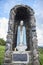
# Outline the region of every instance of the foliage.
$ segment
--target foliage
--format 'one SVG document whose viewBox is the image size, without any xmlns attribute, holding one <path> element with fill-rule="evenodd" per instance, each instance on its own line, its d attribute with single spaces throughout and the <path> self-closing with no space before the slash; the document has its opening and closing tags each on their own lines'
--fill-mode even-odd
<svg viewBox="0 0 43 65">
<path fill-rule="evenodd" d="M 1 38 L 0 39 L 0 45 L 5 45 L 6 41 Z"/>
<path fill-rule="evenodd" d="M 1 46 L 0 44 L 0 65 L 2 65 L 4 58 L 5 46 Z"/>
<path fill-rule="evenodd" d="M 40 65 L 43 65 L 43 47 L 40 47 L 39 50 L 39 57 Z"/>
</svg>

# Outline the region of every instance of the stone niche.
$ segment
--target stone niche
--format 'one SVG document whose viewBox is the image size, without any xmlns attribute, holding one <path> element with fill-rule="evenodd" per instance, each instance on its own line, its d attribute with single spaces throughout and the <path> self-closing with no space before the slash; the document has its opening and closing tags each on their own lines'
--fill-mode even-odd
<svg viewBox="0 0 43 65">
<path fill-rule="evenodd" d="M 25 21 L 24 22 L 24 24 L 26 28 L 26 34 L 27 38 L 26 36 L 27 42 L 27 50 L 30 50 L 31 49 L 30 45 L 31 47 L 31 26 L 32 22 L 31 21 L 33 16 L 33 19 L 34 19 L 33 15 L 34 15 L 33 9 L 30 9 L 30 6 L 29 8 L 26 6 L 17 6 L 19 7 L 15 7 L 14 12 L 15 12 L 14 19 L 14 23 L 13 36 L 13 46 L 12 44 L 13 47 L 12 47 L 14 51 L 14 46 L 15 48 L 16 47 L 17 41 L 17 31 L 18 25 L 19 25 L 21 20 Z M 33 24 L 35 23 L 34 20 L 33 20 L 34 23 Z M 13 10 L 12 8 L 11 12 Z M 13 16 L 13 15 L 12 14 L 12 16 Z M 34 26 L 35 26 L 36 25 L 34 25 Z"/>
<path fill-rule="evenodd" d="M 4 65 L 23 65 L 25 64 L 23 63 L 12 63 L 12 54 L 15 53 L 15 49 L 17 44 L 17 31 L 18 25 L 19 25 L 21 20 L 25 21 L 24 22 L 24 24 L 26 28 L 26 36 L 27 44 L 27 48 L 25 52 L 23 53 L 28 53 L 29 57 L 29 62 L 26 64 L 25 65 L 39 65 L 38 56 L 38 51 L 37 40 L 36 27 L 36 21 L 34 16 L 34 12 L 32 8 L 26 5 L 17 5 L 15 6 L 10 10 L 10 14 L 8 26 L 8 32 L 6 44 L 6 49 L 5 54 Z M 17 49 L 16 52 L 18 52 Z M 21 53 L 20 57 L 22 55 Z M 18 55 L 19 55 L 19 54 L 18 53 Z"/>
</svg>

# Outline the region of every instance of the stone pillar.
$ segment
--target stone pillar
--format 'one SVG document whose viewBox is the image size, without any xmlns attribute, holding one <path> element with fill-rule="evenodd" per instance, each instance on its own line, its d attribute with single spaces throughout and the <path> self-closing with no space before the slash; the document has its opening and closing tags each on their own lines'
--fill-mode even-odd
<svg viewBox="0 0 43 65">
<path fill-rule="evenodd" d="M 36 30 L 36 23 L 35 18 L 36 17 L 32 16 L 31 23 L 31 27 L 32 33 L 31 31 L 32 35 L 31 37 L 32 39 L 32 56 L 33 54 L 32 59 L 32 64 L 35 65 L 40 65 L 39 62 L 38 51 L 38 47 L 37 43 L 38 43 Z"/>
<path fill-rule="evenodd" d="M 10 65 L 11 63 L 11 56 L 12 50 L 13 40 L 13 36 L 14 24 L 14 10 L 11 10 L 10 12 L 10 16 L 8 24 L 8 31 L 6 44 L 6 49 L 5 54 L 4 65 Z"/>
</svg>

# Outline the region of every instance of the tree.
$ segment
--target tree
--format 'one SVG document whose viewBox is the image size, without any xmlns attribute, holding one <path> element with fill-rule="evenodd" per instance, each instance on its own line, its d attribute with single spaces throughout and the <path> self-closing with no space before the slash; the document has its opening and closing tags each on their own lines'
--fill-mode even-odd
<svg viewBox="0 0 43 65">
<path fill-rule="evenodd" d="M 5 45 L 6 41 L 4 39 L 0 38 L 0 45 Z"/>
</svg>

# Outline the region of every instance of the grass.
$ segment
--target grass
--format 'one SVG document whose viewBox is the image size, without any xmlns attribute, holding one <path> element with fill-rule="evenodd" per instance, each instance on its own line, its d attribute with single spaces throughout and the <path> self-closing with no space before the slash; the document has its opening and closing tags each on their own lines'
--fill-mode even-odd
<svg viewBox="0 0 43 65">
<path fill-rule="evenodd" d="M 0 65 L 2 65 L 4 57 L 5 46 L 0 46 Z"/>
<path fill-rule="evenodd" d="M 43 65 L 43 48 L 39 48 L 39 55 L 40 65 Z"/>
<path fill-rule="evenodd" d="M 6 46 L 0 46 L 0 65 L 2 65 L 4 59 L 5 47 Z M 40 65 L 43 65 L 43 48 L 39 48 L 39 55 Z"/>
<path fill-rule="evenodd" d="M 43 54 L 40 54 L 40 63 L 43 65 Z"/>
</svg>

